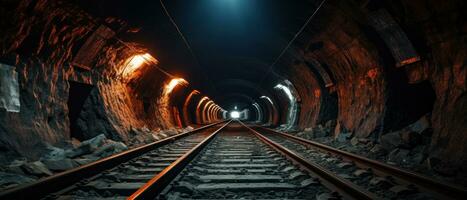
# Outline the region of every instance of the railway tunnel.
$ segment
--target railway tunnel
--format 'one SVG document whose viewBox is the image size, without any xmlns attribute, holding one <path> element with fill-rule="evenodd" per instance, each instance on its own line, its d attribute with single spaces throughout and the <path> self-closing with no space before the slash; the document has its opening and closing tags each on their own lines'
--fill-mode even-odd
<svg viewBox="0 0 467 200">
<path fill-rule="evenodd" d="M 154 144 L 176 139 L 187 133 L 203 131 L 228 123 L 226 139 L 214 137 L 212 149 L 232 146 L 221 142 L 229 141 L 240 146 L 264 140 L 246 138 L 240 130 L 267 134 L 284 133 L 302 143 L 301 139 L 318 143 L 427 177 L 436 181 L 452 184 L 462 193 L 467 183 L 467 124 L 466 15 L 466 3 L 461 0 L 434 1 L 430 0 L 305 0 L 289 1 L 267 0 L 134 1 L 112 0 L 95 1 L 27 0 L 1 0 L 0 13 L 0 191 L 10 191 L 93 164 L 107 158 Z M 414 198 L 406 187 L 395 190 L 393 198 Z M 298 148 L 297 153 L 306 157 L 314 153 Z M 254 192 L 245 198 L 269 198 L 273 196 L 254 196 Z M 326 199 L 324 195 L 313 194 L 311 199 Z M 271 136 L 271 140 L 282 143 L 286 138 L 276 140 Z"/>
</svg>

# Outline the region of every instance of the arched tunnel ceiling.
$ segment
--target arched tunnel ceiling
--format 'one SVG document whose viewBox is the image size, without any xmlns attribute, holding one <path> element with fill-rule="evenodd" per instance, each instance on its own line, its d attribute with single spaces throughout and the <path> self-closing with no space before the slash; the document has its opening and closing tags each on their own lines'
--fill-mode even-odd
<svg viewBox="0 0 467 200">
<path fill-rule="evenodd" d="M 223 79 L 225 80 L 220 80 L 213 84 L 218 88 L 222 88 L 222 95 L 220 94 L 214 98 L 216 101 L 226 98 L 223 96 L 226 96 L 232 94 L 241 94 L 249 96 L 249 98 L 253 101 L 263 95 L 270 96 L 271 92 L 267 89 L 258 85 L 257 83 L 241 79 Z"/>
<path fill-rule="evenodd" d="M 226 91 L 234 91 L 238 88 L 247 88 L 240 93 L 256 99 L 260 93 L 251 88 L 267 87 L 271 88 L 280 81 L 276 76 L 269 76 L 264 82 L 259 85 L 264 75 L 268 73 L 269 67 L 295 33 L 306 20 L 316 7 L 317 2 L 306 0 L 289 1 L 275 0 L 239 0 L 235 1 L 227 0 L 173 1 L 163 1 L 190 44 L 197 59 L 196 61 L 186 47 L 175 29 L 162 9 L 159 1 L 149 1 L 137 0 L 133 1 L 115 0 L 93 1 L 74 1 L 85 9 L 97 16 L 113 16 L 126 20 L 129 26 L 137 26 L 142 29 L 137 33 L 125 34 L 128 40 L 136 41 L 145 45 L 160 62 L 162 67 L 171 73 L 187 79 L 192 86 L 199 89 L 214 98 Z M 249 89 L 242 81 L 223 83 L 227 79 L 240 79 L 251 83 Z"/>
</svg>

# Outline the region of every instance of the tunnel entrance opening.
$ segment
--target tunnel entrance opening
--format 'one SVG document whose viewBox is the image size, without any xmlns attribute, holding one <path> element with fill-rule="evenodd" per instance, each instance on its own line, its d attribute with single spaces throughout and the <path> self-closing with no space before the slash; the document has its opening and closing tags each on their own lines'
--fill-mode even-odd
<svg viewBox="0 0 467 200">
<path fill-rule="evenodd" d="M 86 99 L 90 96 L 91 91 L 95 88 L 93 85 L 81 83 L 73 81 L 69 81 L 70 86 L 69 91 L 69 96 L 67 104 L 69 112 L 68 115 L 70 123 L 70 137 L 75 139 L 82 140 L 86 139 L 82 133 L 81 129 L 78 128 L 77 124 L 77 120 L 79 117 Z"/>
</svg>

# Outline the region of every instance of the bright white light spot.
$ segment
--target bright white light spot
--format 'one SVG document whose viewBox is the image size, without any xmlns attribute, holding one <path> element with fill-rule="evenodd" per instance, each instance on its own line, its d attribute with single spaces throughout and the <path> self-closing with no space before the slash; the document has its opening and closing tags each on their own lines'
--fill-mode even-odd
<svg viewBox="0 0 467 200">
<path fill-rule="evenodd" d="M 233 119 L 237 119 L 240 118 L 240 113 L 237 111 L 231 111 L 230 113 L 230 117 Z"/>
</svg>

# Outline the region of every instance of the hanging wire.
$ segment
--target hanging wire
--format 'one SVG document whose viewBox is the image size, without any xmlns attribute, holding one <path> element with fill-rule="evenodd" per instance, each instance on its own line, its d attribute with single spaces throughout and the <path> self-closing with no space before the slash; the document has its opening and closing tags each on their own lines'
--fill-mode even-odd
<svg viewBox="0 0 467 200">
<path fill-rule="evenodd" d="M 279 55 L 269 67 L 266 73 L 262 78 L 259 84 L 260 85 L 261 85 L 270 73 L 273 72 L 273 68 L 275 65 L 290 47 L 297 38 L 304 30 L 323 5 L 327 0 L 322 0 L 321 2 L 312 14 L 313 15 L 310 15 L 306 21 L 294 36 L 288 43 Z M 273 73 L 274 75 L 278 75 L 279 74 Z"/>
<path fill-rule="evenodd" d="M 193 58 L 197 66 L 201 67 L 201 65 L 198 58 L 191 47 L 191 46 L 188 41 L 184 35 L 181 31 L 179 27 L 176 23 L 172 16 L 170 14 L 168 10 L 162 0 L 159 0 L 160 3 L 162 8 L 163 8 L 164 12 L 169 19 L 172 24 L 176 29 L 178 33 L 182 39 L 185 45 L 189 51 Z M 212 83 L 209 78 L 207 74 L 208 73 L 202 73 L 205 79 L 210 82 Z M 214 92 L 216 90 L 215 86 L 212 84 L 207 84 L 209 85 L 213 88 Z"/>
<path fill-rule="evenodd" d="M 168 11 L 165 5 L 162 0 L 160 0 L 161 7 L 163 8 L 164 12 L 169 19 L 172 24 L 175 28 L 182 39 L 187 48 L 195 59 L 197 58 L 192 49 L 189 43 L 185 37 L 176 23 L 173 18 Z"/>
</svg>

